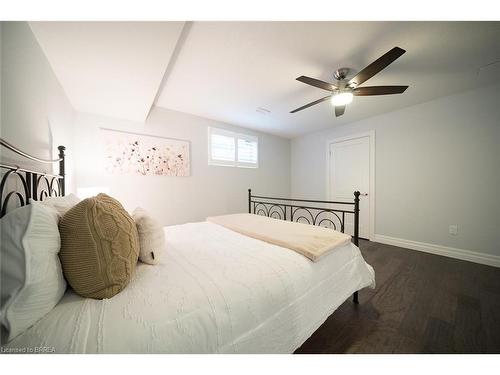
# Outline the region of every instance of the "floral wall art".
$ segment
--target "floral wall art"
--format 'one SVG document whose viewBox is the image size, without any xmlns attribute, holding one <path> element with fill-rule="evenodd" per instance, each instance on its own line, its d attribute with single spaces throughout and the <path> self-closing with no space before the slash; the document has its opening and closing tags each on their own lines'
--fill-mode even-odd
<svg viewBox="0 0 500 375">
<path fill-rule="evenodd" d="M 189 141 L 130 133 L 106 129 L 101 129 L 104 147 L 105 168 L 108 173 L 119 174 L 158 175 L 167 176 L 190 176 L 190 168 Z"/>
</svg>

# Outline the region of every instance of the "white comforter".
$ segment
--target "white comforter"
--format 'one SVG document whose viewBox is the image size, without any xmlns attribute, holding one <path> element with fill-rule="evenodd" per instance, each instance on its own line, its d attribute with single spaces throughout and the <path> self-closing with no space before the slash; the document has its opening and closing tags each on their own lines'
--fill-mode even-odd
<svg viewBox="0 0 500 375">
<path fill-rule="evenodd" d="M 123 292 L 108 300 L 84 299 L 69 291 L 52 311 L 30 329 L 9 343 L 7 347 L 46 347 L 59 353 L 292 353 L 320 326 L 329 315 L 355 291 L 374 284 L 374 271 L 364 261 L 358 248 L 351 244 L 339 248 L 316 263 L 290 250 L 247 237 L 209 222 L 166 227 L 167 249 L 159 265 L 153 266 L 139 263 L 135 277 Z"/>
</svg>

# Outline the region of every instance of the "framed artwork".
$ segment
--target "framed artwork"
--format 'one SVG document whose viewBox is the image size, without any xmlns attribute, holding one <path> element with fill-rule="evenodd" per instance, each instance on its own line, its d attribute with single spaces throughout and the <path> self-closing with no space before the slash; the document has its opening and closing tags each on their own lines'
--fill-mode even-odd
<svg viewBox="0 0 500 375">
<path fill-rule="evenodd" d="M 189 141 L 120 131 L 101 128 L 103 139 L 104 148 L 105 168 L 108 173 L 115 174 L 128 174 L 174 176 L 190 176 L 190 145 Z"/>
</svg>

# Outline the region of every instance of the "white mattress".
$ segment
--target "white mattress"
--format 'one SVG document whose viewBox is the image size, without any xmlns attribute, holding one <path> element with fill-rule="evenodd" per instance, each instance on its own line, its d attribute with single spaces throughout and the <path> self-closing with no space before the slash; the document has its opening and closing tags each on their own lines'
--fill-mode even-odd
<svg viewBox="0 0 500 375">
<path fill-rule="evenodd" d="M 363 259 L 358 248 L 350 244 L 336 250 L 315 264 L 296 252 L 247 237 L 209 222 L 166 227 L 167 249 L 159 264 L 154 266 L 139 263 L 135 277 L 123 292 L 108 300 L 84 299 L 69 291 L 52 311 L 30 329 L 9 343 L 7 347 L 49 347 L 59 353 L 292 353 L 325 321 L 327 317 L 355 291 L 368 286 L 374 287 L 374 271 Z"/>
</svg>

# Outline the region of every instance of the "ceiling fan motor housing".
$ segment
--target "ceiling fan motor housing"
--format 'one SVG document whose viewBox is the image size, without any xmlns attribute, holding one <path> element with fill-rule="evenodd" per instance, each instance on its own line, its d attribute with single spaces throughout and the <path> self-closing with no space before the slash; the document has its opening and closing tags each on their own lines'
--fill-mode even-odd
<svg viewBox="0 0 500 375">
<path fill-rule="evenodd" d="M 345 67 L 341 68 L 340 68 L 334 72 L 334 78 L 339 81 L 345 80 L 347 77 L 350 71 L 350 69 Z"/>
</svg>

